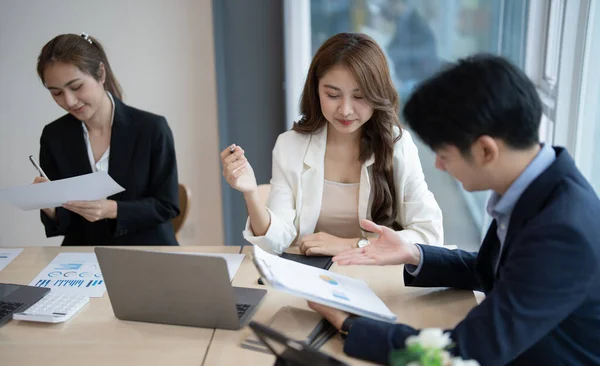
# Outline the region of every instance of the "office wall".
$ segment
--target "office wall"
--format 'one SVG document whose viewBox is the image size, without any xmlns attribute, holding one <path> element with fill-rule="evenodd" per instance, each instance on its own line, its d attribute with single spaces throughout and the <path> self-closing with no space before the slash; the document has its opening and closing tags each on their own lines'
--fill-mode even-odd
<svg viewBox="0 0 600 366">
<path fill-rule="evenodd" d="M 64 114 L 41 84 L 35 73 L 36 59 L 42 46 L 56 34 L 86 32 L 98 38 L 104 45 L 115 73 L 125 91 L 125 103 L 166 116 L 174 133 L 179 170 L 179 181 L 188 185 L 192 192 L 191 211 L 180 237 L 181 244 L 218 245 L 223 244 L 223 236 L 217 119 L 213 29 L 211 0 L 106 0 L 102 1 L 56 0 L 23 1 L 19 0 L 0 0 L 0 187 L 30 183 L 36 173 L 26 157 L 31 154 L 39 154 L 39 138 L 44 125 Z M 46 239 L 37 212 L 24 212 L 0 203 L 0 246 L 58 245 L 62 239 Z"/>
</svg>

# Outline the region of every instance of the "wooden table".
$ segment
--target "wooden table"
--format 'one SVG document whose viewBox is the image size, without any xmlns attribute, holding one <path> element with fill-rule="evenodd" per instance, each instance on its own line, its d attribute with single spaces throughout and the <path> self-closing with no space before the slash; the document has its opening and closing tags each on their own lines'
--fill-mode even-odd
<svg viewBox="0 0 600 366">
<path fill-rule="evenodd" d="M 89 303 L 71 319 L 64 323 L 53 324 L 18 321 L 10 321 L 0 329 L 0 365 L 5 366 L 44 365 L 84 365 L 201 365 L 215 329 L 208 329 L 117 320 L 115 317 L 107 293 L 101 298 L 91 298 Z M 0 273 L 0 282 L 6 282 L 26 285 L 60 253 L 69 252 L 93 252 L 93 247 L 28 247 Z M 216 253 L 239 253 L 240 247 L 222 246 L 208 247 L 204 246 L 186 247 L 135 247 L 135 248 L 166 251 Z"/>
<path fill-rule="evenodd" d="M 248 328 L 237 331 L 219 330 L 124 321 L 115 318 L 106 292 L 102 298 L 92 298 L 87 306 L 67 322 L 57 324 L 11 321 L 0 329 L 0 365 L 64 365 L 81 364 L 85 366 L 103 365 L 273 365 L 273 356 L 241 348 L 240 343 L 251 333 Z M 365 280 L 374 291 L 398 317 L 398 321 L 416 327 L 433 327 L 450 328 L 456 325 L 476 303 L 472 291 L 408 288 L 403 286 L 402 266 L 378 267 L 355 266 L 351 267 L 340 267 L 334 264 L 330 270 Z M 60 252 L 93 252 L 93 247 L 31 247 L 26 249 L 0 273 L 0 282 L 27 284 Z M 270 289 L 252 320 L 265 323 L 283 306 L 288 305 L 308 310 L 305 300 Z M 246 257 L 234 278 L 233 285 L 243 287 L 268 288 L 257 284 L 259 275 L 250 258 Z M 166 251 L 218 253 L 239 253 L 240 247 L 223 246 L 207 247 L 186 247 L 155 247 L 139 248 Z M 343 355 L 343 344 L 340 337 L 336 336 L 325 345 L 322 350 L 352 364 L 365 364 Z M 243 253 L 248 254 L 252 247 L 245 247 Z"/>
<path fill-rule="evenodd" d="M 477 304 L 472 291 L 432 288 L 428 289 L 405 287 L 403 280 L 403 266 L 376 267 L 370 266 L 355 266 L 345 267 L 334 264 L 329 270 L 361 279 L 367 282 L 372 289 L 398 317 L 398 321 L 418 328 L 428 327 L 453 328 Z M 241 348 L 240 343 L 252 332 L 247 328 L 238 331 L 216 330 L 205 360 L 205 365 L 272 365 L 275 360 L 273 356 Z M 265 324 L 281 307 L 287 305 L 299 308 L 309 309 L 305 300 L 270 289 L 252 320 Z M 266 288 L 257 284 L 259 274 L 247 255 L 233 281 L 234 286 L 245 287 Z M 336 336 L 321 348 L 321 350 L 353 365 L 370 364 L 346 356 L 343 352 L 343 343 L 340 336 Z M 247 246 L 243 248 L 243 253 L 248 254 L 252 248 Z"/>
</svg>

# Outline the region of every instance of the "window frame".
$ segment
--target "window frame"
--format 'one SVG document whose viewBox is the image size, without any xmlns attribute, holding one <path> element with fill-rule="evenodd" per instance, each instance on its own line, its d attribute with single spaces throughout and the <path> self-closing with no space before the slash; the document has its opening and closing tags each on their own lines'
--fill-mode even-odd
<svg viewBox="0 0 600 366">
<path fill-rule="evenodd" d="M 579 110 L 578 119 L 575 128 L 576 132 L 575 136 L 574 155 L 574 159 L 583 175 L 590 181 L 592 177 L 593 161 L 594 145 L 595 130 L 600 128 L 600 106 L 598 102 L 600 99 L 600 68 L 593 66 L 600 57 L 600 6 L 597 1 L 591 1 L 589 5 L 582 68 L 582 77 L 578 110 Z M 596 189 L 600 194 L 600 183 L 596 183 Z"/>
<path fill-rule="evenodd" d="M 284 79 L 286 122 L 286 128 L 291 129 L 294 122 L 300 118 L 299 109 L 299 103 L 307 74 L 309 69 L 312 56 L 311 49 L 311 23 L 310 0 L 284 0 L 283 13 L 284 20 L 283 24 L 284 42 L 284 58 L 285 72 Z"/>
</svg>

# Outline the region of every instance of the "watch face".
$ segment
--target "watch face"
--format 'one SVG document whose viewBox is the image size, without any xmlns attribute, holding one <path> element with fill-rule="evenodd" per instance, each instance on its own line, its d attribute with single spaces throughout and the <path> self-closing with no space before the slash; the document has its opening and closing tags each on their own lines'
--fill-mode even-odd
<svg viewBox="0 0 600 366">
<path fill-rule="evenodd" d="M 358 247 L 361 248 L 366 246 L 370 244 L 368 240 L 369 239 L 363 238 L 358 241 Z"/>
</svg>

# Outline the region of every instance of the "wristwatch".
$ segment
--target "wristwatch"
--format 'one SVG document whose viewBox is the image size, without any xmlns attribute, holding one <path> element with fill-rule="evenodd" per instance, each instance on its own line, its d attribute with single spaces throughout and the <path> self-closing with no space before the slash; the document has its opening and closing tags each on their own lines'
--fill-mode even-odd
<svg viewBox="0 0 600 366">
<path fill-rule="evenodd" d="M 356 317 L 353 315 L 349 315 L 344 321 L 340 329 L 341 338 L 346 339 L 347 335 L 351 328 Z"/>
<path fill-rule="evenodd" d="M 362 248 L 370 244 L 369 240 L 366 238 L 360 238 L 357 243 L 357 247 L 360 248 Z"/>
</svg>

